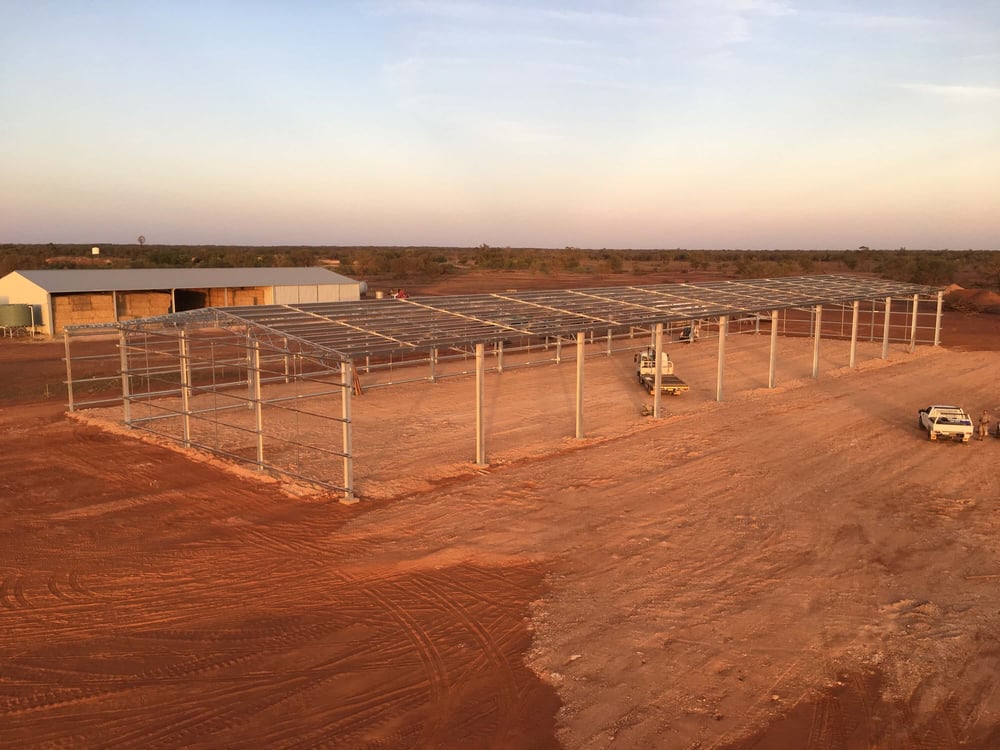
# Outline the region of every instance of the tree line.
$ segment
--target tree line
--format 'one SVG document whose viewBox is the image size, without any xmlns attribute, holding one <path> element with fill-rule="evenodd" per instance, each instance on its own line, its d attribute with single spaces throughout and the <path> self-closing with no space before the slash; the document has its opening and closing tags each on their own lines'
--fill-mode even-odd
<svg viewBox="0 0 1000 750">
<path fill-rule="evenodd" d="M 943 285 L 950 283 L 1000 289 L 1000 252 L 973 250 L 880 250 L 867 247 L 845 250 L 714 250 L 662 249 L 498 248 L 484 244 L 477 247 L 285 246 L 256 247 L 203 245 L 150 245 L 144 240 L 135 244 L 102 244 L 97 256 L 87 244 L 0 244 L 0 276 L 12 271 L 45 268 L 170 268 L 223 267 L 299 267 L 323 265 L 351 277 L 371 279 L 426 280 L 442 275 L 472 270 L 520 271 L 541 274 L 604 274 L 683 273 L 724 278 L 764 278 L 821 273 L 856 272 L 918 284 Z"/>
</svg>

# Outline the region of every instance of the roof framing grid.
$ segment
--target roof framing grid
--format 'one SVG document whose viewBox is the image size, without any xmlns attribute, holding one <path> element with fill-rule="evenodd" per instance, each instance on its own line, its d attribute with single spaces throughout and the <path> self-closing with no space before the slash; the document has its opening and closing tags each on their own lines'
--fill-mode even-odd
<svg viewBox="0 0 1000 750">
<path fill-rule="evenodd" d="M 211 315 L 255 328 L 268 338 L 285 337 L 347 360 L 449 346 L 464 346 L 501 341 L 514 334 L 541 337 L 572 337 L 579 331 L 640 326 L 746 314 L 835 303 L 840 304 L 897 297 L 937 296 L 938 288 L 859 276 L 839 275 L 816 275 L 784 278 L 517 292 L 509 293 L 240 307 L 194 311 L 121 324 L 140 326 L 160 322 L 175 325 L 212 324 Z"/>
<path fill-rule="evenodd" d="M 245 308 L 251 310 L 271 310 L 275 312 L 267 318 L 259 320 L 251 320 L 237 313 L 238 308 L 206 308 L 150 318 L 119 322 L 113 326 L 127 336 L 139 333 L 154 336 L 173 338 L 181 331 L 222 329 L 250 334 L 261 344 L 275 352 L 286 352 L 315 358 L 323 361 L 334 360 L 343 362 L 349 359 L 336 350 L 324 346 L 318 342 L 298 336 L 285 323 L 297 315 L 294 310 L 281 305 Z"/>
</svg>

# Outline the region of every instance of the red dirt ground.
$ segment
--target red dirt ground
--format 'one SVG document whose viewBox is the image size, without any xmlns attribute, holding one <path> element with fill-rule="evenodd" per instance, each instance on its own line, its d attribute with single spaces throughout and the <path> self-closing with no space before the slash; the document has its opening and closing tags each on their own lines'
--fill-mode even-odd
<svg viewBox="0 0 1000 750">
<path fill-rule="evenodd" d="M 916 408 L 941 399 L 1000 415 L 1000 316 L 948 313 L 939 350 L 894 348 L 885 362 L 874 345 L 862 345 L 857 370 L 846 369 L 844 344 L 824 341 L 820 379 L 810 379 L 811 344 L 800 340 L 781 341 L 777 389 L 766 390 L 767 348 L 757 336 L 735 336 L 727 346 L 727 400 L 714 402 L 715 350 L 710 342 L 670 349 L 692 392 L 666 402 L 667 419 L 642 419 L 638 408 L 649 399 L 632 381 L 628 356 L 587 360 L 587 440 L 572 440 L 573 368 L 551 367 L 506 372 L 489 384 L 488 469 L 470 464 L 469 384 L 461 380 L 372 391 L 356 400 L 358 483 L 370 499 L 348 508 L 326 497 L 289 498 L 277 484 L 240 477 L 222 467 L 64 417 L 62 343 L 0 342 L 0 747 L 128 747 L 637 748 L 991 748 L 1000 746 L 1000 480 L 995 469 L 1000 443 L 932 444 L 913 427 Z M 493 277 L 505 289 L 526 283 Z"/>
</svg>

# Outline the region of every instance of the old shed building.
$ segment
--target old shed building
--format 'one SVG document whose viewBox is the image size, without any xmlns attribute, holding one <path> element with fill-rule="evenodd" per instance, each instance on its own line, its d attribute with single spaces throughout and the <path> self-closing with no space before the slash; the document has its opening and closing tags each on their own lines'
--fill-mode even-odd
<svg viewBox="0 0 1000 750">
<path fill-rule="evenodd" d="M 305 268 L 248 268 L 35 270 L 15 271 L 0 279 L 0 304 L 31 304 L 38 329 L 54 336 L 68 326 L 118 322 L 202 308 L 322 302 L 357 301 L 361 295 L 361 283 L 319 267 Z"/>
</svg>

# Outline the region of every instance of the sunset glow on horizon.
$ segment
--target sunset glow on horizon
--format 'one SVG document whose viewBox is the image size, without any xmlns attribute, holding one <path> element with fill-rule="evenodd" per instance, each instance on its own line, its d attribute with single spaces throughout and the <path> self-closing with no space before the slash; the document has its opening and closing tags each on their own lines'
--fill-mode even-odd
<svg viewBox="0 0 1000 750">
<path fill-rule="evenodd" d="M 132 242 L 141 233 L 153 244 L 530 246 L 542 247 L 811 249 L 869 247 L 1000 249 L 1000 5 L 963 0 L 619 0 L 493 2 L 485 0 L 378 0 L 325 3 L 162 2 L 0 2 L 0 242 Z"/>
</svg>

